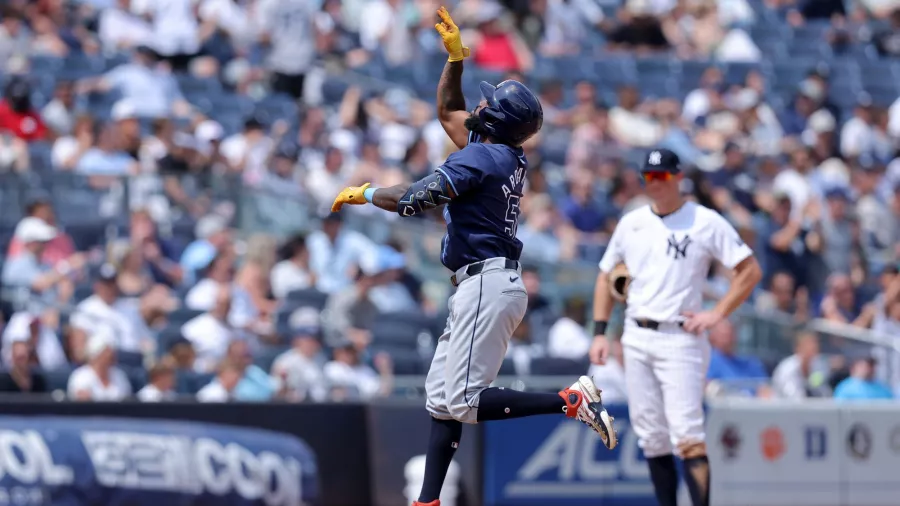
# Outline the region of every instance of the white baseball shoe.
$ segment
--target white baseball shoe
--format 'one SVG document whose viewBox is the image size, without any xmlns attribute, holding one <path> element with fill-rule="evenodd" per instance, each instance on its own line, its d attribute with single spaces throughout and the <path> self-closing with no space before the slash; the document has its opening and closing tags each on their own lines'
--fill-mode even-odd
<svg viewBox="0 0 900 506">
<path fill-rule="evenodd" d="M 569 388 L 563 390 L 558 393 L 567 403 L 563 410 L 567 417 L 574 418 L 588 425 L 591 429 L 599 434 L 606 447 L 611 450 L 617 445 L 617 435 L 613 424 L 614 418 L 608 414 L 601 401 L 601 392 L 595 385 L 589 376 L 581 376 L 578 381 Z"/>
</svg>

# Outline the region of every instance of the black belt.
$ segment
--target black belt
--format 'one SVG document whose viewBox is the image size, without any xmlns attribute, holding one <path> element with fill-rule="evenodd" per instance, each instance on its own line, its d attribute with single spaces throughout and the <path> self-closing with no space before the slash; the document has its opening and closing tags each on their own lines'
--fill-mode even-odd
<svg viewBox="0 0 900 506">
<path fill-rule="evenodd" d="M 470 264 L 466 268 L 465 273 L 470 277 L 480 274 L 484 270 L 485 261 L 482 261 Z M 504 266 L 505 269 L 518 270 L 520 265 L 518 261 L 513 260 L 506 258 Z M 454 287 L 458 285 L 455 273 L 450 278 L 451 283 Z"/>
<path fill-rule="evenodd" d="M 662 325 L 668 322 L 662 322 L 646 319 L 632 319 L 637 325 L 638 327 L 642 328 L 656 331 Z M 684 322 L 680 321 L 678 322 L 673 322 L 672 324 L 682 328 Z"/>
</svg>

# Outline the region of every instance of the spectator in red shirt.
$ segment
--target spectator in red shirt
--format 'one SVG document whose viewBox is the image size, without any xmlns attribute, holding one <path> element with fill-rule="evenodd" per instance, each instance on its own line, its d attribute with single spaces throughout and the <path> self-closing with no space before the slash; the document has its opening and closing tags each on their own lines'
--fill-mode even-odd
<svg viewBox="0 0 900 506">
<path fill-rule="evenodd" d="M 33 108 L 30 98 L 30 86 L 24 78 L 16 76 L 11 79 L 4 91 L 4 97 L 0 102 L 0 131 L 7 131 L 19 138 L 28 142 L 44 140 L 47 134 L 47 129 L 37 111 Z"/>
<path fill-rule="evenodd" d="M 70 258 L 75 252 L 75 247 L 72 238 L 67 234 L 58 230 L 57 235 L 46 244 L 40 259 L 42 263 L 56 267 L 58 263 Z M 49 225 L 56 227 L 55 214 L 49 201 L 39 197 L 29 204 L 26 210 L 26 217 L 37 217 Z M 14 237 L 9 245 L 7 257 L 11 259 L 23 251 L 24 245 L 20 240 Z"/>
<path fill-rule="evenodd" d="M 530 50 L 514 31 L 506 27 L 501 17 L 503 12 L 502 7 L 498 4 L 492 2 L 483 5 L 475 16 L 477 31 L 473 38 L 474 56 L 474 63 L 483 69 L 500 72 L 519 72 L 532 70 L 534 58 Z"/>
</svg>

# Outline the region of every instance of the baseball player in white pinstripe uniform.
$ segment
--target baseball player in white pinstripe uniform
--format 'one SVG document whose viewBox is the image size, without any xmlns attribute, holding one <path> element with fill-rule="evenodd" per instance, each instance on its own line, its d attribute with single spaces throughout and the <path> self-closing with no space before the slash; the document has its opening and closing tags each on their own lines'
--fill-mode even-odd
<svg viewBox="0 0 900 506">
<path fill-rule="evenodd" d="M 616 298 L 627 303 L 622 341 L 630 420 L 648 462 L 659 506 L 676 506 L 678 482 L 674 454 L 683 459 L 686 481 L 694 506 L 708 506 L 710 475 L 705 443 L 703 396 L 710 351 L 706 331 L 731 313 L 745 301 L 761 278 L 761 270 L 752 252 L 729 223 L 714 211 L 684 199 L 678 189 L 682 177 L 677 154 L 661 149 L 649 152 L 642 170 L 646 191 L 653 203 L 627 213 L 619 222 L 601 261 L 594 302 L 595 336 L 590 354 L 593 363 L 605 363 L 609 347 L 604 331 Z M 710 310 L 702 311 L 702 289 L 714 259 L 734 271 L 729 292 Z"/>
</svg>

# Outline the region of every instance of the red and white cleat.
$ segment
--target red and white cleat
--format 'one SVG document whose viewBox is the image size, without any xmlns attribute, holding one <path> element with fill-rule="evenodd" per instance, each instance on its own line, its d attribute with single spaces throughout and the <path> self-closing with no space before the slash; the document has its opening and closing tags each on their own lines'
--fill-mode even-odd
<svg viewBox="0 0 900 506">
<path fill-rule="evenodd" d="M 569 388 L 558 393 L 565 400 L 566 406 L 563 410 L 567 417 L 574 418 L 584 423 L 600 435 L 603 442 L 608 449 L 613 449 L 617 444 L 617 435 L 613 424 L 614 420 L 608 413 L 601 402 L 601 391 L 597 389 L 590 377 L 586 376 L 581 376 L 578 381 Z"/>
</svg>

